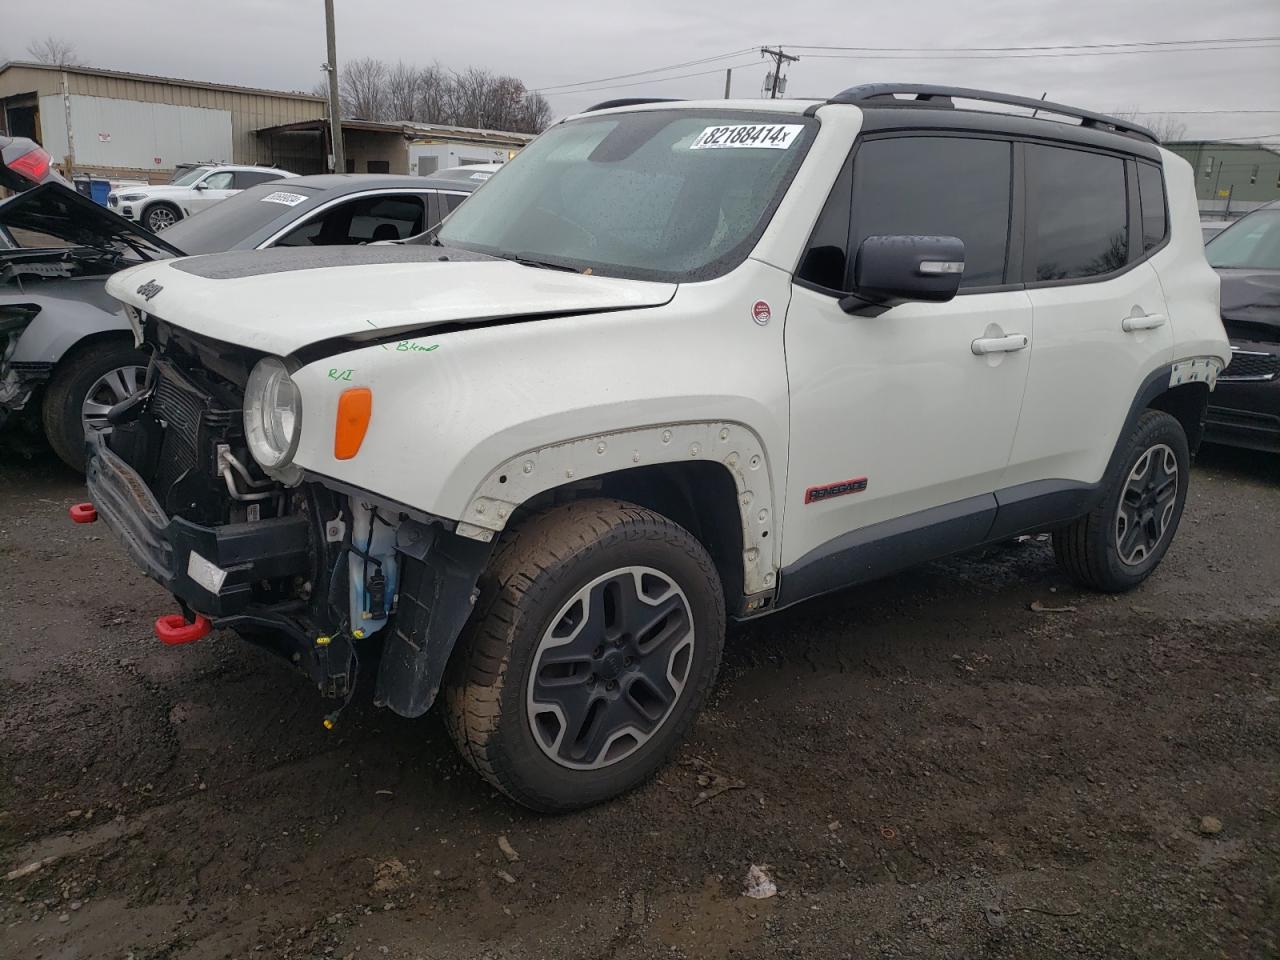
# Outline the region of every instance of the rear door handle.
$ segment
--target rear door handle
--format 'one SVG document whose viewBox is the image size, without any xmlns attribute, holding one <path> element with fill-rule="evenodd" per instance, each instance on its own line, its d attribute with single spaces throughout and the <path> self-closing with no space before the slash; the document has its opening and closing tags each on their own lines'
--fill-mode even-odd
<svg viewBox="0 0 1280 960">
<path fill-rule="evenodd" d="M 1122 329 L 1126 332 L 1131 332 L 1154 329 L 1163 326 L 1167 321 L 1167 316 L 1159 314 L 1149 314 L 1141 316 L 1132 316 L 1122 319 Z"/>
<path fill-rule="evenodd" d="M 1012 334 L 1003 337 L 981 338 L 972 341 L 971 348 L 973 354 L 979 356 L 997 353 L 1018 351 L 1026 348 L 1029 344 L 1029 339 L 1026 335 L 1018 334 Z"/>
</svg>

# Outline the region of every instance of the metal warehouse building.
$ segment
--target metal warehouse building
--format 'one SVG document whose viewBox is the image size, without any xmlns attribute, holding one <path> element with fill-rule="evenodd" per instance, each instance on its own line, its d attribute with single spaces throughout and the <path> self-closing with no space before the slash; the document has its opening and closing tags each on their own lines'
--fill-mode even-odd
<svg viewBox="0 0 1280 960">
<path fill-rule="evenodd" d="M 64 67 L 26 62 L 0 64 L 0 132 L 31 138 L 41 143 L 61 166 L 114 178 L 133 177 L 166 181 L 177 163 L 207 160 L 246 163 L 270 162 L 256 130 L 322 118 L 327 110 L 324 99 L 310 95 L 143 75 L 86 67 Z"/>
<path fill-rule="evenodd" d="M 1280 199 L 1280 150 L 1277 146 L 1259 143 L 1234 143 L 1207 141 L 1181 141 L 1165 143 L 1167 148 L 1185 158 L 1195 168 L 1197 193 L 1202 211 L 1229 211 L 1244 213 L 1265 203 Z"/>
</svg>

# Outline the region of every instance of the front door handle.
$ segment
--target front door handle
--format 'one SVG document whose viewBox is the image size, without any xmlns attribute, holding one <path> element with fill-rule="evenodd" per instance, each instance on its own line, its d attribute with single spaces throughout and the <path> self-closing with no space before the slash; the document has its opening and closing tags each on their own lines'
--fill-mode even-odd
<svg viewBox="0 0 1280 960">
<path fill-rule="evenodd" d="M 1025 349 L 1029 344 L 1029 339 L 1026 335 L 1018 334 L 1012 334 L 1007 336 L 975 339 L 971 345 L 973 355 L 982 356 L 995 353 L 1013 352 Z"/>
<path fill-rule="evenodd" d="M 1167 322 L 1167 316 L 1159 314 L 1148 314 L 1140 316 L 1132 316 L 1122 319 L 1122 329 L 1125 333 L 1159 328 Z"/>
</svg>

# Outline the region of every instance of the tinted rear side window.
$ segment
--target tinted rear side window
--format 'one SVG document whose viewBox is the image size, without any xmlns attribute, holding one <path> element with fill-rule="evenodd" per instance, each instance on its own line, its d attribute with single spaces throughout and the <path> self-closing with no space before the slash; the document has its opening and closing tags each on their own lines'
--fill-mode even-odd
<svg viewBox="0 0 1280 960">
<path fill-rule="evenodd" d="M 1167 231 L 1166 203 L 1162 173 L 1160 169 L 1152 165 L 1139 162 L 1137 166 L 1142 223 L 1143 252 L 1149 251 L 1163 241 Z"/>
<path fill-rule="evenodd" d="M 1004 141 L 938 137 L 904 137 L 867 141 L 858 150 L 854 160 L 851 251 L 853 256 L 864 238 L 879 235 L 925 235 L 958 237 L 965 244 L 965 264 L 961 288 L 999 284 L 1004 281 L 1010 217 L 1011 171 L 1011 144 Z"/>
<path fill-rule="evenodd" d="M 1033 280 L 1050 281 L 1088 277 L 1109 273 L 1124 267 L 1129 258 L 1127 195 L 1124 162 L 1120 158 L 1077 150 L 1028 144 L 1026 155 L 1029 205 L 1033 215 L 1032 248 Z"/>
</svg>

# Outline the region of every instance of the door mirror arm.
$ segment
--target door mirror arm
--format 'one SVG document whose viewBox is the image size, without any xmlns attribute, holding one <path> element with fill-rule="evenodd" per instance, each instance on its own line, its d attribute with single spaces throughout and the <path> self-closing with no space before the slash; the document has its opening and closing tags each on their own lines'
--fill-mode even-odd
<svg viewBox="0 0 1280 960">
<path fill-rule="evenodd" d="M 843 312 L 851 315 L 876 318 L 901 301 L 891 302 L 867 299 L 855 292 L 851 292 L 839 298 L 838 305 Z"/>
</svg>

